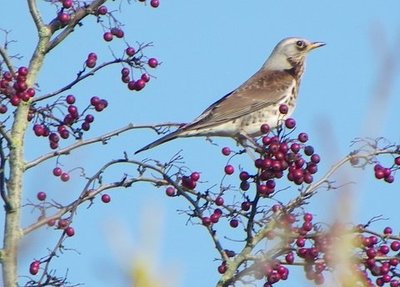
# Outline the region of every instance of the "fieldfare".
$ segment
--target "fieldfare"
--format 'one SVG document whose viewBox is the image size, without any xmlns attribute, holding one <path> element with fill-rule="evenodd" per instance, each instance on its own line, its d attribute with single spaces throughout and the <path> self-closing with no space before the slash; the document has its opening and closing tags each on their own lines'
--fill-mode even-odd
<svg viewBox="0 0 400 287">
<path fill-rule="evenodd" d="M 136 151 L 135 154 L 151 148 L 179 137 L 185 137 L 204 136 L 208 137 L 215 136 L 230 137 L 238 140 L 261 135 L 260 126 L 265 123 L 274 129 L 283 118 L 279 111 L 279 106 L 285 103 L 288 107 L 288 112 L 284 117 L 289 117 L 294 110 L 298 93 L 301 77 L 304 71 L 306 55 L 312 50 L 325 45 L 321 42 L 311 42 L 305 39 L 292 37 L 284 39 L 278 43 L 260 70 L 236 89 L 211 105 L 197 118 L 193 122 L 183 125 L 174 131 Z"/>
</svg>

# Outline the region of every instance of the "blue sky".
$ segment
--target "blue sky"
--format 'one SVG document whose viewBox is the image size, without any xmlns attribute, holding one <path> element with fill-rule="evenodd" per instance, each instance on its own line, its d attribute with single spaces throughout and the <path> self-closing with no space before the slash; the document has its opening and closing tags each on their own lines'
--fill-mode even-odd
<svg viewBox="0 0 400 287">
<path fill-rule="evenodd" d="M 79 85 L 72 91 L 82 104 L 93 95 L 107 98 L 111 105 L 104 113 L 98 114 L 93 129 L 88 135 L 94 136 L 130 122 L 137 124 L 172 122 L 187 122 L 198 116 L 206 107 L 242 83 L 261 66 L 277 42 L 288 36 L 302 36 L 314 41 L 327 42 L 326 46 L 313 52 L 308 58 L 307 69 L 302 81 L 297 109 L 294 115 L 298 123 L 298 129 L 308 132 L 315 148 L 322 156 L 321 175 L 335 162 L 351 151 L 350 143 L 357 136 L 383 136 L 394 142 L 399 142 L 400 102 L 400 85 L 398 49 L 400 39 L 399 2 L 395 0 L 379 3 L 375 1 L 227 1 L 161 1 L 160 7 L 156 10 L 137 2 L 122 4 L 123 13 L 118 16 L 125 25 L 125 34 L 129 42 L 153 42 L 154 46 L 147 51 L 147 55 L 156 57 L 163 63 L 153 74 L 157 77 L 140 93 L 131 93 L 119 82 L 119 68 L 110 69 Z M 125 272 L 141 250 L 155 250 L 160 273 L 177 274 L 177 286 L 213 286 L 218 278 L 212 242 L 200 226 L 187 224 L 187 217 L 175 211 L 188 205 L 181 200 L 165 198 L 163 190 L 142 183 L 126 190 L 117 190 L 112 193 L 112 201 L 108 206 L 98 202 L 89 209 L 80 209 L 75 221 L 76 236 L 68 240 L 68 245 L 82 253 L 68 252 L 56 263 L 61 274 L 68 267 L 71 282 L 85 282 L 87 286 L 126 286 Z M 340 193 L 353 191 L 354 220 L 365 222 L 375 215 L 384 215 L 390 221 L 375 223 L 378 230 L 391 222 L 395 230 L 400 219 L 396 205 L 399 194 L 398 181 L 391 185 L 372 180 L 372 167 L 361 172 L 348 169 L 337 177 L 338 183 L 357 182 L 344 190 L 319 195 L 309 207 L 321 220 L 331 218 Z M 111 58 L 109 48 L 102 40 L 102 28 L 91 19 L 76 31 L 48 57 L 39 78 L 40 89 L 48 93 L 73 78 L 89 52 L 95 51 L 99 55 L 99 62 Z M 220 156 L 220 148 L 210 144 L 202 138 L 176 140 L 139 155 L 135 159 L 150 157 L 165 161 L 181 149 L 187 166 L 201 172 L 207 188 L 220 182 L 226 159 Z M 122 156 L 122 151 L 132 152 L 158 137 L 153 131 L 137 131 L 120 137 L 108 145 L 83 149 L 62 160 L 67 169 L 83 164 L 88 172 L 93 172 L 108 159 Z M 0 13 L 0 28 L 12 30 L 10 37 L 18 41 L 10 46 L 12 51 L 24 57 L 16 65 L 26 65 L 34 47 L 35 32 L 24 1 L 12 1 Z M 50 176 L 48 180 L 42 176 L 50 173 L 56 161 L 51 161 L 34 171 L 28 172 L 26 180 L 26 198 L 32 198 L 40 189 L 57 199 L 68 201 L 78 194 L 83 185 L 77 173 L 71 182 L 63 184 Z M 56 231 L 44 230 L 31 235 L 24 241 L 20 271 L 27 273 L 29 260 L 42 256 L 55 240 Z M 47 142 L 28 136 L 27 159 L 32 159 L 46 150 Z M 391 73 L 382 76 L 382 60 L 390 53 L 389 62 L 394 67 Z M 296 280 L 284 286 L 310 286 L 309 282 L 296 274 Z M 390 87 L 385 102 L 380 84 L 386 81 Z M 233 140 L 217 139 L 217 144 L 234 146 Z M 26 209 L 24 224 L 37 216 Z M 56 10 L 51 7 L 46 9 L 45 18 L 50 20 Z M 110 46 L 119 53 L 123 44 L 113 41 Z M 119 170 L 110 175 L 118 179 Z"/>
</svg>

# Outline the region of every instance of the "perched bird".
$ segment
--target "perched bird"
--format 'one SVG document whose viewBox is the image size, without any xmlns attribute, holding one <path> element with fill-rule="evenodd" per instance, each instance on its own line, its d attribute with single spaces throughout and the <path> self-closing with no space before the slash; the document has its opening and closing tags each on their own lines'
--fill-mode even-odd
<svg viewBox="0 0 400 287">
<path fill-rule="evenodd" d="M 278 125 L 282 116 L 279 112 L 280 104 L 286 104 L 289 109 L 285 116 L 289 117 L 294 110 L 298 93 L 301 77 L 304 71 L 306 55 L 312 50 L 326 44 L 321 42 L 311 42 L 305 39 L 292 37 L 284 39 L 278 43 L 260 70 L 236 89 L 208 107 L 203 113 L 192 122 L 185 125 L 138 150 L 135 154 L 154 147 L 179 137 L 212 136 L 232 137 L 238 140 L 261 135 L 260 126 L 266 122 L 273 129 Z"/>
</svg>

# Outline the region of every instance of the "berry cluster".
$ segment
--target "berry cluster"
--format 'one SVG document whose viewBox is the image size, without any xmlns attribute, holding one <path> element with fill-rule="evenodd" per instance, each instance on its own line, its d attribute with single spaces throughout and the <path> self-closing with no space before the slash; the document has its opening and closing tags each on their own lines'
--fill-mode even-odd
<svg viewBox="0 0 400 287">
<path fill-rule="evenodd" d="M 390 167 L 384 167 L 380 164 L 379 163 L 375 164 L 374 169 L 374 173 L 376 178 L 380 180 L 382 179 L 386 182 L 388 183 L 392 183 L 393 182 L 395 178 L 394 177 L 393 172 L 399 169 L 400 167 L 400 156 L 397 156 L 394 160 L 394 162 L 392 166 Z"/>
<path fill-rule="evenodd" d="M 255 166 L 258 170 L 257 174 L 252 174 L 246 171 L 241 171 L 239 175 L 241 182 L 240 186 L 243 191 L 247 191 L 250 187 L 250 183 L 253 182 L 257 185 L 257 191 L 261 196 L 266 197 L 270 196 L 275 192 L 276 180 L 282 178 L 286 172 L 288 180 L 298 185 L 305 183 L 309 184 L 313 182 L 313 176 L 318 170 L 318 164 L 320 161 L 320 156 L 314 153 L 314 149 L 311 145 L 307 145 L 308 135 L 303 132 L 298 134 L 297 138 L 293 139 L 288 137 L 295 127 L 296 123 L 294 119 L 289 118 L 284 121 L 286 131 L 279 127 L 277 134 L 273 134 L 267 124 L 263 124 L 260 129 L 264 135 L 261 140 L 262 146 L 257 151 L 260 156 L 254 162 Z M 224 169 L 225 174 L 230 175 L 234 173 L 234 167 L 231 165 L 226 165 Z M 231 150 L 227 147 L 222 148 L 222 154 L 226 156 L 231 155 Z M 287 105 L 281 105 L 280 110 L 283 115 L 287 110 Z"/>
<path fill-rule="evenodd" d="M 368 284 L 369 287 L 376 286 L 382 286 L 387 285 L 391 287 L 400 287 L 400 274 L 398 269 L 400 257 L 399 259 L 398 254 L 400 250 L 400 241 L 398 237 L 393 236 L 393 232 L 391 227 L 385 227 L 381 236 L 374 235 L 370 235 L 366 233 L 363 234 L 364 228 L 363 226 L 359 226 L 355 229 L 361 233 L 355 238 L 355 245 L 359 248 L 363 255 L 358 270 L 360 277 L 364 279 Z"/>
<path fill-rule="evenodd" d="M 92 109 L 98 112 L 103 111 L 108 106 L 108 102 L 104 99 L 95 96 L 90 99 L 90 105 L 87 106 L 81 114 L 78 109 L 78 108 L 75 104 L 76 99 L 74 95 L 69 95 L 64 98 L 61 98 L 52 105 L 39 108 L 31 107 L 28 117 L 28 121 L 34 121 L 33 130 L 35 135 L 39 137 L 44 137 L 48 138 L 51 149 L 57 149 L 61 139 L 68 139 L 71 134 L 77 139 L 81 138 L 84 131 L 89 131 L 91 124 L 94 120 L 94 116 L 91 114 L 86 112 Z M 61 112 L 61 115 L 55 113 Z"/>
<path fill-rule="evenodd" d="M 7 112 L 8 108 L 7 109 L 8 103 L 16 107 L 22 102 L 28 102 L 35 94 L 35 90 L 27 85 L 26 80 L 29 72 L 28 68 L 24 67 L 19 67 L 17 71 L 14 75 L 11 72 L 7 71 L 2 74 L 0 78 L 0 113 L 3 114 Z"/>
</svg>

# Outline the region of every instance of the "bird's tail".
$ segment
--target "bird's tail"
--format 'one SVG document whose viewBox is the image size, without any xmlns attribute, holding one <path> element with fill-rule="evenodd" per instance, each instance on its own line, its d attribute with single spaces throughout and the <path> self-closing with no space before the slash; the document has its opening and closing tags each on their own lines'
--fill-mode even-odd
<svg viewBox="0 0 400 287">
<path fill-rule="evenodd" d="M 137 154 L 141 152 L 152 148 L 162 144 L 166 142 L 170 141 L 178 137 L 178 136 L 181 132 L 181 130 L 179 129 L 175 131 L 166 135 L 155 141 L 151 143 L 136 151 L 135 154 Z"/>
</svg>

